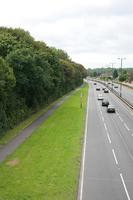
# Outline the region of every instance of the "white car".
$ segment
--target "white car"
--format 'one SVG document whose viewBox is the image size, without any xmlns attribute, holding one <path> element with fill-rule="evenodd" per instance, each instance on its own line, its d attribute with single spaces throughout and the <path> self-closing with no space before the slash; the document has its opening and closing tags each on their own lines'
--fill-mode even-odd
<svg viewBox="0 0 133 200">
<path fill-rule="evenodd" d="M 102 95 L 103 94 L 99 94 L 97 99 L 99 100 L 103 100 L 104 99 Z"/>
</svg>

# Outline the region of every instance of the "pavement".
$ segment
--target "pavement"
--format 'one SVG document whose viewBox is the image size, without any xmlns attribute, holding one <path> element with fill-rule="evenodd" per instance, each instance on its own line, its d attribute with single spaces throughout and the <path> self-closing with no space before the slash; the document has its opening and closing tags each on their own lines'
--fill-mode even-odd
<svg viewBox="0 0 133 200">
<path fill-rule="evenodd" d="M 107 93 L 103 93 L 103 91 L 96 91 L 96 87 L 91 82 L 89 93 L 89 101 L 88 110 L 87 125 L 83 154 L 80 182 L 79 185 L 78 200 L 133 200 L 133 111 L 131 110 L 113 94 L 111 92 Z M 106 108 L 101 106 L 101 101 L 97 101 L 97 96 L 101 92 L 103 96 L 108 99 L 110 103 L 116 107 L 116 113 L 107 113 Z M 102 85 L 98 84 L 100 87 Z"/>
</svg>

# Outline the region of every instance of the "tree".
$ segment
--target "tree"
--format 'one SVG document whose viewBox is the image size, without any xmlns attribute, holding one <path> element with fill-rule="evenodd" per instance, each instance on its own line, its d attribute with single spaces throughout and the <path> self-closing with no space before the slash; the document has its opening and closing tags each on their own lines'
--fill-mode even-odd
<svg viewBox="0 0 133 200">
<path fill-rule="evenodd" d="M 8 98 L 9 94 L 15 85 L 15 78 L 13 72 L 13 71 L 9 66 L 4 59 L 0 57 L 0 131 L 1 135 L 3 131 L 7 129 L 8 125 L 8 116 L 6 111 L 7 109 L 7 104 L 9 100 Z"/>
<path fill-rule="evenodd" d="M 117 69 L 114 69 L 113 73 L 113 77 L 115 80 L 118 76 L 118 72 Z"/>
</svg>

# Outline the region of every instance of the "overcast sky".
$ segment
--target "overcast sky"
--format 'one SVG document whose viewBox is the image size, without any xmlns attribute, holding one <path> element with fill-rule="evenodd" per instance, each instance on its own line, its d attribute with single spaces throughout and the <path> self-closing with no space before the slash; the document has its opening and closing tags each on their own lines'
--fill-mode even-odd
<svg viewBox="0 0 133 200">
<path fill-rule="evenodd" d="M 120 60 L 116 59 L 119 57 L 126 57 L 123 63 L 123 67 L 133 67 L 133 0 L 0 0 L 1 11 L 0 12 L 0 26 L 15 27 L 19 27 L 29 31 L 32 36 L 37 40 L 42 40 L 48 45 L 65 50 L 73 60 L 82 64 L 87 68 L 110 66 L 110 62 L 116 62 L 115 67 L 120 67 Z"/>
</svg>

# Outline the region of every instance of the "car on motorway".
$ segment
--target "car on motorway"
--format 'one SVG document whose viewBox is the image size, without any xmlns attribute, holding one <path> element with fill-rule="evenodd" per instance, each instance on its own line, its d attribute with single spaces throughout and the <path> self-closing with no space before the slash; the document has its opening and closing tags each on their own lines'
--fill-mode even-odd
<svg viewBox="0 0 133 200">
<path fill-rule="evenodd" d="M 104 93 L 109 93 L 109 91 L 110 90 L 106 89 L 105 88 Z"/>
<path fill-rule="evenodd" d="M 96 85 L 98 84 L 94 82 L 94 85 Z"/>
<path fill-rule="evenodd" d="M 106 88 L 107 87 L 102 87 L 102 90 L 105 90 Z"/>
<path fill-rule="evenodd" d="M 103 94 L 98 94 L 98 98 L 96 99 L 101 100 L 103 100 L 104 99 L 102 95 Z"/>
<path fill-rule="evenodd" d="M 108 106 L 109 105 L 109 101 L 107 99 L 103 99 L 102 104 L 102 106 Z"/>
<path fill-rule="evenodd" d="M 110 105 L 112 104 L 108 105 L 107 110 L 108 113 L 115 113 L 116 112 L 115 109 L 114 105 Z"/>
<path fill-rule="evenodd" d="M 96 90 L 99 91 L 100 91 L 100 87 L 96 87 Z"/>
<path fill-rule="evenodd" d="M 114 88 L 118 88 L 118 86 L 116 85 L 114 85 Z"/>
</svg>

